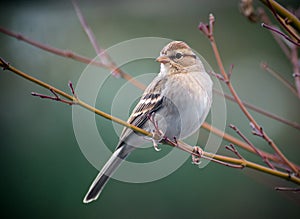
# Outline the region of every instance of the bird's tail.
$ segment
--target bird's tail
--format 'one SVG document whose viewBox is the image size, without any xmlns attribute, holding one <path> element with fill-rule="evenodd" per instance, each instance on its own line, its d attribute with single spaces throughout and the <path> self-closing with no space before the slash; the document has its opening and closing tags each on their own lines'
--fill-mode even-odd
<svg viewBox="0 0 300 219">
<path fill-rule="evenodd" d="M 88 203 L 92 201 L 97 199 L 107 182 L 110 178 L 112 175 L 131 151 L 132 150 L 128 150 L 128 147 L 131 147 L 125 144 L 121 146 L 117 148 L 117 149 L 106 163 L 97 176 L 94 180 L 89 189 L 83 201 L 84 203 Z"/>
</svg>

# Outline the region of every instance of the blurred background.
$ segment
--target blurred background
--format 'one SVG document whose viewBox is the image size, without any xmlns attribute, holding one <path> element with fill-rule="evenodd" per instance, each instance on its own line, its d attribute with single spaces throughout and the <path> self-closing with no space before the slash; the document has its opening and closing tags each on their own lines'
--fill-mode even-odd
<svg viewBox="0 0 300 219">
<path fill-rule="evenodd" d="M 90 184 L 98 172 L 83 156 L 74 135 L 72 123 L 72 108 L 68 105 L 34 97 L 29 94 L 33 91 L 49 95 L 48 91 L 7 71 L 1 71 L 0 78 L 0 127 L 1 201 L 1 214 L 7 218 L 179 218 L 230 218 L 234 217 L 253 218 L 289 217 L 299 215 L 299 194 L 275 191 L 274 186 L 296 186 L 283 180 L 247 169 L 241 170 L 233 169 L 212 163 L 201 169 L 191 165 L 191 159 L 169 176 L 158 181 L 142 184 L 132 184 L 111 180 L 97 201 L 87 205 L 83 204 L 82 200 Z M 238 1 L 221 2 L 216 0 L 152 1 L 126 0 L 94 1 L 78 1 L 79 6 L 102 47 L 107 48 L 120 42 L 140 37 L 155 36 L 185 41 L 208 61 L 216 72 L 218 69 L 209 42 L 196 28 L 200 21 L 207 22 L 209 13 L 213 13 L 216 18 L 215 35 L 226 69 L 234 64 L 232 82 L 242 99 L 284 118 L 300 123 L 299 112 L 300 107 L 299 100 L 280 82 L 260 68 L 260 62 L 265 61 L 283 77 L 293 84 L 292 67 L 268 31 L 257 24 L 251 23 L 239 13 Z M 46 44 L 93 58 L 95 53 L 78 20 L 71 1 L 12 1 L 2 4 L 0 11 L 0 26 Z M 76 82 L 87 65 L 46 52 L 0 33 L 0 56 L 17 68 L 69 93 L 68 80 Z M 299 131 L 286 125 L 253 112 L 254 116 L 289 159 L 300 165 Z M 269 151 L 267 144 L 259 138 L 251 136 L 248 122 L 235 104 L 227 102 L 227 124 L 234 123 L 260 148 Z M 159 65 L 153 60 L 147 60 L 132 65 L 126 65 L 121 68 L 134 76 L 147 72 L 159 72 Z M 115 88 L 121 87 L 125 80 L 110 78 L 111 86 L 101 92 L 104 100 L 96 106 L 109 113 Z M 118 137 L 113 131 L 111 123 L 99 117 L 97 123 L 105 142 L 113 150 L 118 141 Z M 148 153 L 137 153 L 139 162 L 157 156 L 153 149 Z M 204 143 L 208 134 L 206 130 L 200 130 L 199 145 Z M 247 158 L 260 163 L 260 159 L 240 149 L 239 151 Z M 299 1 L 278 1 L 286 6 L 299 7 Z M 225 141 L 217 153 L 232 155 L 224 150 Z M 162 146 L 164 153 L 171 149 Z M 230 129 L 225 129 L 229 133 L 236 136 Z M 256 0 L 255 5 L 264 7 Z"/>
</svg>

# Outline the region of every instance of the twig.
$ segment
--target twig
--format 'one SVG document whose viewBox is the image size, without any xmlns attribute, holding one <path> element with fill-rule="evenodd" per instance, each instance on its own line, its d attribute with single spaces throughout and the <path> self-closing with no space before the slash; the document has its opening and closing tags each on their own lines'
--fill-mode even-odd
<svg viewBox="0 0 300 219">
<path fill-rule="evenodd" d="M 240 99 L 232 85 L 224 68 L 214 37 L 213 32 L 213 25 L 215 21 L 214 16 L 210 13 L 209 20 L 209 26 L 208 24 L 209 30 L 207 31 L 202 31 L 206 29 L 200 28 L 203 27 L 207 27 L 207 25 L 199 24 L 199 29 L 209 38 L 217 63 L 220 69 L 220 72 L 224 78 L 225 82 L 231 93 L 233 97 L 236 101 L 242 111 L 248 119 L 254 126 L 257 130 L 261 130 L 261 129 L 260 125 L 256 122 L 252 115 L 250 114 L 245 106 Z M 270 145 L 276 153 L 282 160 L 286 165 L 290 167 L 293 172 L 298 175 L 299 171 L 294 164 L 289 161 L 279 149 L 276 145 L 269 137 L 266 133 L 263 133 L 264 138 Z"/>
<path fill-rule="evenodd" d="M 297 92 L 293 85 L 290 83 L 285 79 L 278 73 L 271 68 L 269 66 L 266 62 L 262 62 L 261 64 L 261 68 L 265 70 L 265 71 L 269 73 L 283 84 L 295 95 L 298 96 Z"/>
<path fill-rule="evenodd" d="M 232 143 L 231 142 L 229 146 L 227 145 L 225 145 L 225 147 L 226 149 L 231 151 L 232 152 L 239 158 L 243 160 L 245 160 L 245 158 L 240 154 Z"/>
<path fill-rule="evenodd" d="M 72 101 L 62 99 L 59 95 L 54 92 L 52 88 L 49 89 L 50 91 L 54 96 L 51 96 L 38 93 L 34 92 L 31 92 L 31 95 L 34 96 L 41 97 L 39 98 L 46 99 L 54 100 L 56 101 L 68 104 L 69 105 L 73 105 L 77 103 Z"/>
<path fill-rule="evenodd" d="M 55 96 L 51 96 L 38 93 L 34 92 L 31 92 L 31 95 L 39 97 L 43 99 L 47 99 L 54 100 L 60 102 L 65 103 L 69 105 L 74 105 L 78 103 L 78 99 L 76 95 L 71 81 L 69 81 L 68 86 L 69 86 L 74 98 L 74 100 L 65 100 L 60 97 L 53 89 L 53 88 L 48 89 L 50 90 L 50 92 Z"/>
<path fill-rule="evenodd" d="M 239 146 L 240 147 L 252 153 L 256 153 L 255 152 L 249 145 L 242 141 L 216 128 L 205 122 L 206 123 L 203 123 L 202 127 L 217 135 L 218 136 L 222 137 L 225 140 Z M 273 161 L 277 163 L 282 163 L 282 160 L 278 158 L 278 156 L 262 151 L 260 152 L 268 159 Z"/>
<path fill-rule="evenodd" d="M 296 122 L 293 122 L 284 118 L 281 117 L 273 113 L 271 113 L 249 103 L 245 101 L 242 101 L 242 102 L 247 108 L 259 113 L 265 116 L 280 122 L 292 127 L 296 129 L 300 130 L 300 124 Z M 230 95 L 219 91 L 215 89 L 213 89 L 214 93 L 218 95 L 223 96 L 228 100 L 232 101 L 236 103 L 235 99 Z"/>
<path fill-rule="evenodd" d="M 290 61 L 291 56 L 290 51 L 290 50 L 285 41 L 284 42 L 281 36 L 280 36 L 276 33 L 272 31 L 270 31 L 270 32 L 277 43 L 282 50 L 283 52 Z M 261 21 L 266 24 L 270 26 L 274 26 L 271 21 L 269 17 L 267 15 L 264 9 L 262 8 L 258 8 L 258 12 L 260 16 Z"/>
<path fill-rule="evenodd" d="M 89 64 L 108 69 L 111 71 L 116 71 L 116 67 L 113 67 L 109 65 L 107 65 L 101 62 L 93 60 L 84 56 L 78 54 L 69 50 L 63 50 L 43 44 L 25 37 L 25 36 L 13 32 L 6 29 L 2 27 L 0 27 L 0 32 L 25 42 L 33 46 L 37 47 L 41 49 L 49 52 L 63 57 L 68 58 L 84 63 Z M 121 75 L 123 78 L 131 83 L 135 86 L 141 89 L 145 89 L 145 85 L 144 85 L 136 80 L 131 76 L 125 73 Z"/>
<path fill-rule="evenodd" d="M 291 39 L 290 37 L 281 31 L 269 25 L 263 23 L 261 24 L 262 26 L 263 27 L 272 31 L 280 35 L 290 42 L 298 46 L 300 46 L 300 44 Z"/>
<path fill-rule="evenodd" d="M 297 89 L 298 96 L 300 99 L 300 69 L 298 57 L 298 48 L 295 46 L 293 46 L 291 50 L 291 62 L 293 66 L 293 74 L 295 82 L 296 89 Z"/>
<path fill-rule="evenodd" d="M 97 54 L 98 55 L 100 56 L 100 60 L 106 64 L 107 64 L 111 61 L 106 59 L 108 59 L 107 53 L 99 46 L 99 45 L 93 32 L 89 26 L 88 26 L 87 22 L 82 14 L 82 13 L 76 1 L 74 0 L 72 0 L 72 3 L 74 7 L 75 11 L 80 22 L 91 43 Z"/>
<path fill-rule="evenodd" d="M 87 22 L 82 13 L 75 0 L 72 0 L 73 5 L 82 27 L 87 35 L 92 45 L 100 59 L 101 62 L 109 66 L 112 66 L 109 68 L 113 69 L 112 74 L 116 77 L 123 77 L 124 72 L 119 68 L 116 65 L 106 51 L 100 47 L 92 30 L 87 23 Z"/>
<path fill-rule="evenodd" d="M 262 159 L 271 169 L 275 169 L 274 167 L 267 158 L 263 155 L 259 149 L 255 147 L 251 141 L 235 126 L 235 125 L 231 124 L 228 126 L 235 131 L 252 149 L 253 147 L 253 149 L 257 155 L 259 155 Z"/>
</svg>

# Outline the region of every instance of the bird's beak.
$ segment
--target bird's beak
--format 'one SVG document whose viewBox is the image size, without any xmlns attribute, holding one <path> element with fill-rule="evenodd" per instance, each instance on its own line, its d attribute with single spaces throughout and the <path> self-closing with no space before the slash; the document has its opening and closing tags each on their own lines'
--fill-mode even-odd
<svg viewBox="0 0 300 219">
<path fill-rule="evenodd" d="M 163 55 L 159 56 L 156 60 L 158 62 L 165 64 L 170 62 L 170 61 L 169 57 L 165 55 Z"/>
</svg>

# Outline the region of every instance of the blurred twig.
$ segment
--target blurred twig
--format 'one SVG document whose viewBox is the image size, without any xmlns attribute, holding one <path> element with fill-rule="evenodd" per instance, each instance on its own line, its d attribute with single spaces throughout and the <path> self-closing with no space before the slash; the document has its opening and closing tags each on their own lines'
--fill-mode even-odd
<svg viewBox="0 0 300 219">
<path fill-rule="evenodd" d="M 297 96 L 298 95 L 296 90 L 293 86 L 292 84 L 291 84 L 274 70 L 265 62 L 262 62 L 261 64 L 261 68 L 268 72 L 269 73 L 283 84 L 295 95 Z"/>
<path fill-rule="evenodd" d="M 109 54 L 105 50 L 100 47 L 98 42 L 92 30 L 88 25 L 82 13 L 75 0 L 72 0 L 73 5 L 82 27 L 87 35 L 101 62 L 106 65 L 110 66 L 110 69 L 113 69 L 112 74 L 116 77 L 120 77 L 124 78 L 124 75 L 128 75 L 124 72 L 119 68 L 116 65 L 113 61 Z"/>
<path fill-rule="evenodd" d="M 7 35 L 15 38 L 22 41 L 46 51 L 63 57 L 68 58 L 84 63 L 89 64 L 108 69 L 111 71 L 115 71 L 117 67 L 116 67 L 102 63 L 104 62 L 96 61 L 94 60 L 84 56 L 78 54 L 72 51 L 68 50 L 64 50 L 49 46 L 39 42 L 30 39 L 20 34 L 16 33 L 13 32 L 2 27 L 0 27 L 0 32 L 1 32 Z M 135 86 L 141 89 L 145 89 L 145 85 L 142 84 L 136 80 L 131 76 L 128 74 L 124 73 L 120 76 L 126 80 L 133 84 Z"/>
<path fill-rule="evenodd" d="M 277 115 L 257 107 L 252 104 L 248 103 L 249 102 L 242 101 L 243 103 L 247 108 L 259 113 L 275 120 L 285 124 L 294 128 L 300 130 L 300 124 L 296 122 L 288 120 Z M 230 95 L 219 91 L 215 89 L 214 88 L 214 93 L 218 95 L 223 96 L 228 100 L 232 101 L 236 103 L 235 99 Z M 269 72 L 269 67 L 267 71 Z M 296 92 L 295 94 L 297 95 L 297 92 L 295 91 Z"/>
</svg>

